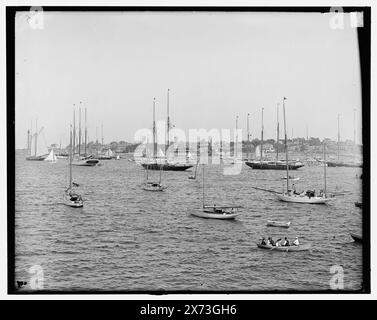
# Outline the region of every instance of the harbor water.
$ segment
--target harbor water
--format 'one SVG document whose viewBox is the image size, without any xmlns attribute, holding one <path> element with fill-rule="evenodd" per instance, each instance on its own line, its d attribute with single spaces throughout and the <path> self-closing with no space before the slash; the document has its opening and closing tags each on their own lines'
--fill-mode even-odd
<svg viewBox="0 0 377 320">
<path fill-rule="evenodd" d="M 205 165 L 205 204 L 235 204 L 243 207 L 235 220 L 231 221 L 198 218 L 189 214 L 202 207 L 202 172 L 199 168 L 197 180 L 188 179 L 195 169 L 184 172 L 162 172 L 162 183 L 168 186 L 166 192 L 147 192 L 140 188 L 145 176 L 144 168 L 128 159 L 101 161 L 102 166 L 90 167 L 73 167 L 73 181 L 80 184 L 79 189 L 85 200 L 84 208 L 71 208 L 62 204 L 63 194 L 69 180 L 67 160 L 61 159 L 55 164 L 38 161 L 26 161 L 24 152 L 16 151 L 15 200 L 15 246 L 16 280 L 30 282 L 30 268 L 37 265 L 43 269 L 43 289 L 54 291 L 101 291 L 208 290 L 213 291 L 329 290 L 332 277 L 331 266 L 340 266 L 344 272 L 344 290 L 361 290 L 362 280 L 362 245 L 353 242 L 349 232 L 362 234 L 362 210 L 354 206 L 354 201 L 361 201 L 361 179 L 355 178 L 361 174 L 360 168 L 327 168 L 327 191 L 344 193 L 327 205 L 316 205 L 285 203 L 278 201 L 274 193 L 256 190 L 251 187 L 281 191 L 285 183 L 281 178 L 285 176 L 285 171 L 254 170 L 244 165 L 239 175 L 223 175 L 223 165 Z M 311 243 L 313 249 L 302 252 L 282 252 L 258 249 L 256 243 L 262 236 L 276 239 L 287 236 L 292 241 L 297 235 L 301 243 Z M 306 166 L 290 174 L 301 178 L 295 183 L 297 191 L 309 188 L 318 191 L 324 187 L 323 166 Z M 289 229 L 266 227 L 267 220 L 292 221 Z M 149 180 L 159 180 L 159 171 L 149 171 Z"/>
</svg>

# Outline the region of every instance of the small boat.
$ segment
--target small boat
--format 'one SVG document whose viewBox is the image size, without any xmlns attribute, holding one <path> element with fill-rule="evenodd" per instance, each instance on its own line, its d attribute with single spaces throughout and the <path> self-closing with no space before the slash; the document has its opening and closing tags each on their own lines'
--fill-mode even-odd
<svg viewBox="0 0 377 320">
<path fill-rule="evenodd" d="M 164 191 L 167 187 L 162 185 L 159 183 L 149 182 L 147 182 L 142 185 L 142 189 L 148 191 Z"/>
<path fill-rule="evenodd" d="M 298 177 L 290 176 L 289 179 L 291 181 L 297 181 L 301 179 Z M 282 177 L 281 180 L 287 180 L 287 177 Z"/>
<path fill-rule="evenodd" d="M 83 201 L 81 195 L 78 194 L 72 191 L 72 189 L 67 189 L 64 195 L 64 204 L 68 206 L 76 208 L 80 208 L 83 207 Z"/>
<path fill-rule="evenodd" d="M 267 226 L 277 227 L 288 228 L 289 228 L 291 223 L 290 221 L 288 222 L 282 222 L 270 220 L 267 221 Z"/>
<path fill-rule="evenodd" d="M 362 240 L 362 236 L 354 233 L 350 233 L 350 234 L 352 238 L 355 242 L 361 243 L 363 242 Z"/>
<path fill-rule="evenodd" d="M 301 244 L 297 246 L 296 245 L 286 246 L 281 246 L 263 245 L 259 243 L 257 243 L 257 247 L 263 249 L 279 251 L 291 252 L 294 251 L 306 251 L 310 249 L 311 248 L 311 244 Z"/>
<path fill-rule="evenodd" d="M 354 203 L 356 207 L 361 208 L 362 208 L 362 203 L 360 202 L 356 202 Z"/>
<path fill-rule="evenodd" d="M 83 200 L 81 196 L 81 195 L 74 191 L 73 187 L 74 187 L 79 185 L 73 182 L 72 181 L 72 148 L 71 146 L 70 150 L 69 161 L 69 185 L 67 189 L 65 191 L 63 195 L 64 204 L 67 206 L 75 208 L 79 208 L 83 207 Z M 70 132 L 70 145 L 72 146 L 72 130 Z"/>
<path fill-rule="evenodd" d="M 195 180 L 197 176 L 197 171 L 199 163 L 199 159 L 196 164 L 195 171 L 194 175 L 191 175 L 187 178 L 190 179 Z"/>
<path fill-rule="evenodd" d="M 149 182 L 148 179 L 148 166 L 146 169 L 146 177 L 145 181 L 142 186 L 142 189 L 148 191 L 163 191 L 168 188 L 166 187 L 168 186 L 163 186 L 161 183 L 161 174 L 162 170 L 160 168 L 160 177 L 159 182 Z"/>
</svg>

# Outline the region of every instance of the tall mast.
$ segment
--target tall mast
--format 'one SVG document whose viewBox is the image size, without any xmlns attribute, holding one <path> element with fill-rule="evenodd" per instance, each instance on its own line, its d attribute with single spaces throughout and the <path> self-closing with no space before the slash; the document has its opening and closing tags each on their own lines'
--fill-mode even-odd
<svg viewBox="0 0 377 320">
<path fill-rule="evenodd" d="M 165 152 L 165 156 L 167 156 L 167 151 L 169 147 L 170 141 L 169 137 L 170 125 L 169 105 L 169 95 L 170 89 L 168 89 L 167 92 L 167 116 L 166 133 L 166 141 Z"/>
<path fill-rule="evenodd" d="M 250 132 L 249 119 L 250 113 L 247 113 L 247 141 L 249 144 L 250 140 Z"/>
<path fill-rule="evenodd" d="M 72 150 L 73 146 L 72 131 L 72 125 L 70 125 L 70 149 L 69 160 L 70 170 L 69 172 L 70 176 L 69 185 L 69 189 L 73 188 L 72 187 Z"/>
<path fill-rule="evenodd" d="M 235 139 L 234 154 L 235 160 L 237 156 L 238 147 L 237 144 L 238 146 L 238 114 L 236 117 L 236 132 Z"/>
<path fill-rule="evenodd" d="M 35 156 L 37 156 L 37 146 L 38 130 L 38 118 L 36 118 L 36 126 L 35 141 L 35 147 L 34 145 L 35 149 Z"/>
<path fill-rule="evenodd" d="M 156 132 L 155 115 L 155 97 L 153 100 L 153 155 L 155 160 L 157 156 L 156 136 Z"/>
<path fill-rule="evenodd" d="M 73 132 L 72 147 L 72 152 L 74 156 L 75 153 L 75 141 L 76 137 L 75 130 L 75 105 L 74 103 L 73 116 Z"/>
<path fill-rule="evenodd" d="M 205 206 L 205 194 L 204 187 L 205 187 L 204 180 L 205 182 L 204 175 L 204 163 L 202 163 L 202 182 L 203 186 L 202 191 L 202 195 L 203 209 Z"/>
<path fill-rule="evenodd" d="M 340 121 L 340 114 L 338 114 L 338 136 L 337 151 L 337 157 L 339 163 L 340 146 L 340 123 L 339 125 Z"/>
<path fill-rule="evenodd" d="M 98 157 L 98 127 L 96 127 L 96 154 Z"/>
<path fill-rule="evenodd" d="M 31 157 L 32 153 L 32 142 L 33 138 L 32 129 L 32 123 L 33 121 L 31 120 L 30 135 L 30 145 L 29 154 Z"/>
<path fill-rule="evenodd" d="M 277 135 L 276 152 L 276 161 L 280 160 L 279 159 L 279 102 L 277 105 Z"/>
<path fill-rule="evenodd" d="M 30 129 L 28 129 L 27 132 L 27 145 L 28 155 L 30 152 Z"/>
<path fill-rule="evenodd" d="M 326 148 L 325 139 L 323 142 L 324 161 L 324 195 L 326 198 Z"/>
<path fill-rule="evenodd" d="M 80 100 L 79 116 L 79 129 L 78 144 L 78 153 L 80 157 L 81 154 L 81 102 Z"/>
<path fill-rule="evenodd" d="M 286 179 L 287 183 L 287 192 L 288 194 L 289 186 L 289 172 L 288 155 L 287 139 L 286 124 L 285 107 L 285 103 L 286 97 L 284 97 L 283 100 L 283 106 L 284 124 L 285 141 L 285 145 L 286 161 L 286 169 L 287 175 Z"/>
<path fill-rule="evenodd" d="M 262 162 L 263 150 L 263 136 L 264 130 L 263 119 L 263 115 L 264 107 L 262 107 L 262 119 L 261 134 L 261 148 L 260 148 L 261 160 Z"/>
<path fill-rule="evenodd" d="M 354 145 L 356 145 L 356 127 L 355 122 L 356 124 L 355 119 L 356 113 L 356 109 L 352 110 L 354 111 L 353 124 L 354 130 L 353 137 Z"/>
<path fill-rule="evenodd" d="M 87 143 L 87 110 L 85 106 L 85 131 L 84 135 L 85 133 L 84 144 L 85 144 L 84 147 L 84 154 L 86 158 L 87 151 L 86 153 Z"/>
<path fill-rule="evenodd" d="M 250 113 L 247 113 L 247 157 L 249 161 L 249 157 L 250 141 L 250 130 L 249 119 Z"/>
<path fill-rule="evenodd" d="M 101 138 L 102 136 L 101 141 L 101 152 L 103 152 L 104 145 L 103 130 L 103 124 L 101 124 Z"/>
</svg>

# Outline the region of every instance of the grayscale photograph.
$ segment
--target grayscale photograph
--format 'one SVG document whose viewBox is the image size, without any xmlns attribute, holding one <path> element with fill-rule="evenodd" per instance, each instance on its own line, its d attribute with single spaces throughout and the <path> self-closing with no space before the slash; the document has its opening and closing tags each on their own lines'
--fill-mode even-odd
<svg viewBox="0 0 377 320">
<path fill-rule="evenodd" d="M 14 150 L 14 194 L 14 257 L 12 286 L 15 293 L 51 292 L 56 293 L 175 293 L 363 292 L 368 285 L 365 281 L 366 256 L 365 228 L 366 214 L 363 187 L 365 180 L 365 149 L 363 145 L 365 113 L 369 106 L 364 98 L 361 37 L 365 22 L 363 9 L 352 11 L 329 7 L 326 11 L 292 10 L 240 10 L 187 8 L 79 10 L 32 7 L 28 10 L 15 10 L 14 18 L 14 62 Z"/>
</svg>

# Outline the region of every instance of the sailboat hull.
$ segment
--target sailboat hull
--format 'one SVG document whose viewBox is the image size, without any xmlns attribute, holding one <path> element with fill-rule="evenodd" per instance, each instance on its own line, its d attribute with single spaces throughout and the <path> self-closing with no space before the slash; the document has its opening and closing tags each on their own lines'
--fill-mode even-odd
<svg viewBox="0 0 377 320">
<path fill-rule="evenodd" d="M 79 202 L 69 201 L 70 200 L 66 201 L 63 203 L 67 206 L 75 208 L 82 208 L 83 206 L 83 202 Z"/>
<path fill-rule="evenodd" d="M 210 219 L 231 220 L 236 218 L 238 215 L 238 213 L 214 213 L 210 211 L 194 211 L 190 213 L 192 214 L 191 215 L 198 217 L 209 219 Z"/>
<path fill-rule="evenodd" d="M 314 197 L 312 197 L 296 195 L 289 196 L 285 194 L 283 195 L 279 194 L 281 195 L 277 195 L 277 196 L 280 201 L 287 202 L 296 203 L 315 204 L 325 204 L 333 200 L 334 198 Z"/>
<path fill-rule="evenodd" d="M 99 162 L 99 160 L 97 159 L 84 159 L 82 160 L 73 160 L 72 162 L 72 166 L 94 166 L 98 164 Z"/>
<path fill-rule="evenodd" d="M 39 156 L 30 156 L 26 157 L 26 160 L 31 161 L 44 161 L 47 157 L 49 155 L 43 155 Z"/>
<path fill-rule="evenodd" d="M 356 163 L 337 162 L 328 161 L 327 164 L 328 167 L 353 167 L 362 168 L 363 166 L 362 164 Z"/>
<path fill-rule="evenodd" d="M 146 163 L 144 163 L 142 164 L 143 168 L 150 170 L 155 170 L 174 171 L 184 171 L 192 167 L 192 165 L 178 164 L 162 164 L 154 163 L 150 164 Z"/>
<path fill-rule="evenodd" d="M 255 161 L 251 162 L 246 160 L 245 164 L 253 169 L 268 170 L 286 170 L 286 164 L 282 162 L 277 162 L 259 161 Z M 302 167 L 304 167 L 304 164 L 300 163 L 295 163 L 287 165 L 289 166 L 289 170 L 296 170 Z"/>
</svg>

